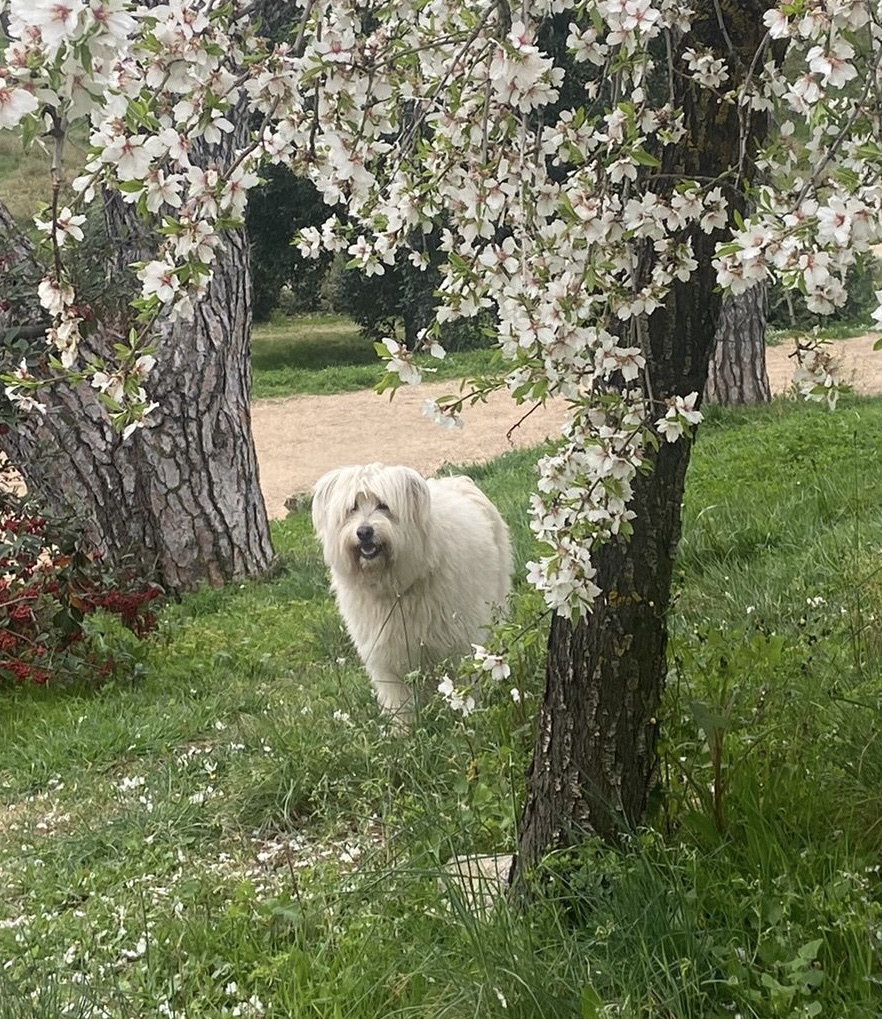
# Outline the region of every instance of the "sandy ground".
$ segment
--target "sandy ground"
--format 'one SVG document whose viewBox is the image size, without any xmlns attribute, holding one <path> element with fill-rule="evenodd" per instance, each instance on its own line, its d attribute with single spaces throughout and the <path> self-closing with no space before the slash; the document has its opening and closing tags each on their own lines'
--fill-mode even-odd
<svg viewBox="0 0 882 1019">
<path fill-rule="evenodd" d="M 562 406 L 552 403 L 524 417 L 525 409 L 516 407 L 506 394 L 497 394 L 486 402 L 466 409 L 463 428 L 448 430 L 435 425 L 421 413 L 426 398 L 455 391 L 455 383 L 447 382 L 400 389 L 393 399 L 367 391 L 327 396 L 309 396 L 255 401 L 251 414 L 260 470 L 260 480 L 271 518 L 284 517 L 286 499 L 306 492 L 325 471 L 341 465 L 378 461 L 408 464 L 429 475 L 446 463 L 484 462 L 514 448 L 532 445 L 558 433 L 563 416 Z M 843 378 L 863 395 L 882 394 L 882 351 L 872 351 L 878 333 L 834 343 Z M 788 389 L 793 368 L 791 344 L 767 349 L 767 364 L 772 392 L 781 393 Z"/>
</svg>

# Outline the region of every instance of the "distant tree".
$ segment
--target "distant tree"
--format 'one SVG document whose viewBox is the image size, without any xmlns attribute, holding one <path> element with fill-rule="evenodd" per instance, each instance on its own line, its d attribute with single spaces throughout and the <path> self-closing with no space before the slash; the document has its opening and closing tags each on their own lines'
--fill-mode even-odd
<svg viewBox="0 0 882 1019">
<path fill-rule="evenodd" d="M 709 367 L 705 396 L 706 402 L 728 406 L 767 403 L 772 397 L 766 365 L 765 345 L 767 310 L 767 286 L 762 283 L 739 295 L 725 297 L 722 304 L 713 353 Z"/>
<path fill-rule="evenodd" d="M 263 182 L 252 190 L 246 214 L 246 225 L 251 244 L 254 320 L 266 321 L 279 306 L 283 287 L 290 291 L 288 306 L 300 311 L 317 311 L 325 300 L 333 310 L 351 317 L 372 340 L 400 333 L 406 348 L 414 350 L 419 332 L 432 322 L 438 300 L 434 293 L 440 283 L 438 246 L 422 270 L 403 257 L 383 268 L 384 272 L 368 274 L 358 267 L 347 267 L 347 255 L 322 252 L 318 257 L 304 258 L 294 241 L 303 228 L 320 226 L 331 214 L 312 182 L 294 175 L 288 167 L 271 165 L 262 171 Z"/>
<path fill-rule="evenodd" d="M 416 349 L 418 333 L 432 322 L 437 301 L 434 292 L 440 282 L 440 274 L 434 265 L 422 271 L 406 262 L 386 267 L 381 275 L 369 275 L 357 268 L 347 268 L 341 256 L 334 267 L 330 280 L 330 298 L 334 309 L 352 318 L 367 336 L 375 339 L 400 334 L 408 350 Z"/>
<path fill-rule="evenodd" d="M 329 211 L 313 184 L 304 178 L 295 176 L 287 167 L 271 165 L 262 170 L 263 182 L 252 190 L 246 212 L 246 226 L 251 247 L 251 269 L 253 313 L 255 321 L 267 321 L 278 306 L 282 288 L 287 285 L 293 289 L 299 310 L 316 311 L 320 306 L 322 286 L 332 259 L 330 252 L 319 258 L 303 258 L 293 241 L 297 233 L 306 226 L 318 226 L 327 218 Z"/>
<path fill-rule="evenodd" d="M 418 349 L 420 333 L 433 323 L 440 298 L 436 292 L 442 280 L 439 268 L 441 261 L 437 252 L 429 258 L 426 268 L 420 269 L 407 261 L 386 267 L 383 275 L 369 274 L 356 267 L 348 267 L 344 256 L 338 255 L 331 266 L 324 286 L 333 310 L 349 316 L 360 326 L 364 335 L 374 340 L 380 340 L 388 336 L 397 338 L 408 351 Z M 444 323 L 437 332 L 445 350 L 452 352 L 487 347 L 495 342 L 495 318 L 486 310 L 471 318 L 458 319 Z"/>
</svg>

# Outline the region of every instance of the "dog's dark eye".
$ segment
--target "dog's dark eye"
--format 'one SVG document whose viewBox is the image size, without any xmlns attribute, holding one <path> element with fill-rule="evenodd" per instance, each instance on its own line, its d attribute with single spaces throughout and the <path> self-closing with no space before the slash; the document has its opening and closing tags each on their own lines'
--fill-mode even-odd
<svg viewBox="0 0 882 1019">
<path fill-rule="evenodd" d="M 382 511 L 388 512 L 389 509 L 388 505 L 380 501 L 377 505 L 377 510 Z"/>
</svg>

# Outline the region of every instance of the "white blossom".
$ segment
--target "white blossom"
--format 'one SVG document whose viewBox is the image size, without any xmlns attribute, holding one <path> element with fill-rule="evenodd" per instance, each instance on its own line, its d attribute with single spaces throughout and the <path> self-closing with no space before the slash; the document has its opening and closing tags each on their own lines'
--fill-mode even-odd
<svg viewBox="0 0 882 1019">
<path fill-rule="evenodd" d="M 462 418 L 451 408 L 443 407 L 439 406 L 435 400 L 428 399 L 424 402 L 422 410 L 423 414 L 437 425 L 446 429 L 463 428 L 463 423 Z"/>
<path fill-rule="evenodd" d="M 774 39 L 781 39 L 786 38 L 790 35 L 791 29 L 790 22 L 786 14 L 779 10 L 772 9 L 765 12 L 763 18 L 763 22 L 769 30 L 770 37 Z"/>
<path fill-rule="evenodd" d="M 501 681 L 507 679 L 511 674 L 510 667 L 502 655 L 489 652 L 486 648 L 480 645 L 472 644 L 475 666 L 482 671 L 489 674 L 494 681 Z"/>
<path fill-rule="evenodd" d="M 0 129 L 16 127 L 24 117 L 36 111 L 39 107 L 39 101 L 32 91 L 0 76 Z"/>
<path fill-rule="evenodd" d="M 451 709 L 465 717 L 474 712 L 477 704 L 470 692 L 458 689 L 449 675 L 445 675 L 439 683 L 437 689 Z"/>
<path fill-rule="evenodd" d="M 79 0 L 56 0 L 56 2 L 31 2 L 31 0 L 10 0 L 9 6 L 10 18 L 10 26 L 14 35 L 20 35 L 23 28 L 31 27 L 39 31 L 40 41 L 50 56 L 58 52 L 63 43 L 73 39 L 82 29 L 81 17 L 85 10 L 85 5 Z"/>
<path fill-rule="evenodd" d="M 835 40 L 828 50 L 821 46 L 812 47 L 806 58 L 810 71 L 821 75 L 822 83 L 839 88 L 857 76 L 857 70 L 850 61 L 855 55 L 854 48 L 844 39 L 840 38 Z"/>
<path fill-rule="evenodd" d="M 406 385 L 417 385 L 422 379 L 422 374 L 413 362 L 411 353 L 395 340 L 388 337 L 382 341 L 389 354 L 386 364 L 386 370 L 397 375 Z"/>
<path fill-rule="evenodd" d="M 138 270 L 137 276 L 143 282 L 143 291 L 145 296 L 155 295 L 162 303 L 167 303 L 173 299 L 180 286 L 180 281 L 174 267 L 168 263 L 154 260 L 148 263 Z"/>
<path fill-rule="evenodd" d="M 54 241 L 60 249 L 69 237 L 74 241 L 82 241 L 84 237 L 82 226 L 86 220 L 85 215 L 80 214 L 76 215 L 66 206 L 58 212 L 53 220 L 44 221 L 34 216 L 34 222 L 37 228 L 43 232 L 54 236 Z"/>
<path fill-rule="evenodd" d="M 702 419 L 701 412 L 696 409 L 698 395 L 695 391 L 684 397 L 678 395 L 668 399 L 668 408 L 664 417 L 656 421 L 656 430 L 669 442 L 673 442 L 689 432 L 690 428 L 698 424 Z"/>
</svg>

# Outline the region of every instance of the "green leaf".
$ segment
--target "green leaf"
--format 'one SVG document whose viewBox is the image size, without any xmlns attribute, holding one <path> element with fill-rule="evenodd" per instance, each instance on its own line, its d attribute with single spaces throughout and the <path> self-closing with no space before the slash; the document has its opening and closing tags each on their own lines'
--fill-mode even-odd
<svg viewBox="0 0 882 1019">
<path fill-rule="evenodd" d="M 134 100 L 129 103 L 126 112 L 127 119 L 136 126 L 147 128 L 151 130 L 158 129 L 159 125 L 157 118 L 153 115 L 146 103 L 138 100 Z"/>
<path fill-rule="evenodd" d="M 448 254 L 448 260 L 451 266 L 463 273 L 471 273 L 471 267 L 469 264 L 458 252 L 453 251 Z"/>
<path fill-rule="evenodd" d="M 144 189 L 145 185 L 143 181 L 133 180 L 118 181 L 117 188 L 124 193 L 134 193 L 142 191 Z"/>
<path fill-rule="evenodd" d="M 714 711 L 707 705 L 700 702 L 692 702 L 690 706 L 695 722 L 704 732 L 708 737 L 712 732 L 717 730 L 725 732 L 729 726 L 729 719 L 719 713 Z"/>
<path fill-rule="evenodd" d="M 394 372 L 386 372 L 376 384 L 374 388 L 377 393 L 381 393 L 391 389 L 390 397 L 396 390 L 401 387 L 403 383 L 399 376 Z"/>
<path fill-rule="evenodd" d="M 811 962 L 816 959 L 821 946 L 823 943 L 823 939 L 817 939 L 809 942 L 804 945 L 798 950 L 797 955 L 798 959 L 804 962 Z"/>
<path fill-rule="evenodd" d="M 773 1001 L 788 1002 L 794 997 L 797 989 L 792 986 L 783 984 L 769 973 L 763 973 L 761 976 L 761 984 L 770 991 Z"/>
<path fill-rule="evenodd" d="M 598 993 L 590 984 L 582 988 L 581 997 L 581 1019 L 599 1019 L 603 1002 Z"/>
<path fill-rule="evenodd" d="M 856 153 L 859 159 L 871 162 L 882 160 L 882 147 L 878 143 L 868 142 L 857 146 Z"/>
<path fill-rule="evenodd" d="M 639 147 L 631 150 L 631 156 L 638 165 L 656 168 L 660 167 L 660 161 L 654 156 L 647 152 L 643 149 Z"/>
<path fill-rule="evenodd" d="M 858 174 L 853 170 L 843 167 L 838 167 L 832 171 L 832 177 L 850 191 L 856 190 L 860 182 Z"/>
</svg>

